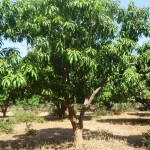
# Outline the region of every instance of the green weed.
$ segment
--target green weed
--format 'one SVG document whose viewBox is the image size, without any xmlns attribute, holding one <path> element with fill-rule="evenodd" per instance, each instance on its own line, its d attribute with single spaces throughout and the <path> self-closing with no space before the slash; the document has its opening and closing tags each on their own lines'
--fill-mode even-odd
<svg viewBox="0 0 150 150">
<path fill-rule="evenodd" d="M 7 119 L 8 120 L 0 120 L 0 132 L 2 132 L 7 133 L 7 134 L 12 132 L 13 130 L 14 124 L 11 120 Z"/>
<path fill-rule="evenodd" d="M 142 141 L 144 145 L 147 149 L 148 150 L 150 150 L 150 129 L 147 133 L 143 133 L 143 141 Z"/>
</svg>

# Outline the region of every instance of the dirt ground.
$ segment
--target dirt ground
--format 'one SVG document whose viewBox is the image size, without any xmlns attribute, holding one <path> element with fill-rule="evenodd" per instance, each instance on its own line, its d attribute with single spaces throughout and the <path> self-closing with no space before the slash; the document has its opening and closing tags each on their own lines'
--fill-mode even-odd
<svg viewBox="0 0 150 150">
<path fill-rule="evenodd" d="M 84 142 L 82 150 L 94 150 L 92 149 L 101 150 L 144 150 L 142 142 L 142 133 L 150 130 L 150 112 L 132 112 L 130 113 L 125 113 L 120 115 L 104 116 L 100 116 L 98 117 L 87 113 L 84 120 L 84 132 L 83 134 L 84 138 Z M 23 123 L 15 125 L 13 132 L 10 134 L 0 133 L 0 150 L 16 150 L 14 149 L 23 150 L 28 150 L 32 149 L 39 150 L 71 150 L 75 149 L 73 146 L 73 133 L 72 129 L 71 124 L 68 119 L 61 121 L 57 120 L 55 117 L 48 116 L 48 113 L 45 112 L 38 114 L 44 118 L 44 123 L 32 123 L 32 129 L 35 129 L 31 135 L 27 135 L 25 129 L 25 124 Z M 94 137 L 92 138 L 91 134 L 100 132 L 101 131 L 105 131 L 105 134 L 110 133 L 113 135 L 110 139 L 102 139 Z M 11 116 L 12 115 L 10 111 L 6 115 Z"/>
</svg>

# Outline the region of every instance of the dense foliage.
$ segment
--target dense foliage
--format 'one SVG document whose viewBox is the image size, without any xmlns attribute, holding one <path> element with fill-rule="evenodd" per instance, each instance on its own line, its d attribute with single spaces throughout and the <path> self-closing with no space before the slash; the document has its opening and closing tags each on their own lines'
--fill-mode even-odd
<svg viewBox="0 0 150 150">
<path fill-rule="evenodd" d="M 118 1 L 92 0 L 26 0 L 28 1 L 19 0 L 15 2 L 11 2 L 8 0 L 3 0 L 0 4 L 1 11 L 0 16 L 1 20 L 0 25 L 1 26 L 0 33 L 5 39 L 9 39 L 15 42 L 22 42 L 25 38 L 31 47 L 31 50 L 26 57 L 21 60 L 21 67 L 18 68 L 18 54 L 14 49 L 12 54 L 7 57 L 1 54 L 1 59 L 0 66 L 2 67 L 0 76 L 1 84 L 1 88 L 5 91 L 1 93 L 6 96 L 5 92 L 9 89 L 15 90 L 23 88 L 26 94 L 24 95 L 38 95 L 53 102 L 58 108 L 62 107 L 64 111 L 68 108 L 69 112 L 69 117 L 76 135 L 78 129 L 83 130 L 83 116 L 96 94 L 99 92 L 99 100 L 104 102 L 109 107 L 113 102 L 125 101 L 129 99 L 134 99 L 144 103 L 143 104 L 149 107 L 150 91 L 150 80 L 149 76 L 150 58 L 149 43 L 142 46 L 138 46 L 138 42 L 141 36 L 150 37 L 149 8 L 137 8 L 132 1 L 126 9 L 120 8 Z M 79 116 L 76 115 L 74 108 L 74 103 L 81 103 L 83 107 Z M 4 69 L 3 63 L 13 57 L 13 61 L 7 61 L 8 68 Z M 6 70 L 12 70 L 10 73 Z"/>
<path fill-rule="evenodd" d="M 12 48 L 4 48 L 6 49 L 1 49 L 0 54 L 0 90 L 0 104 L 4 117 L 6 114 L 6 112 L 9 105 L 13 103 L 15 99 L 19 96 L 19 88 L 26 84 L 26 81 L 22 75 L 18 70 L 20 66 L 20 62 L 21 58 L 18 51 Z"/>
</svg>

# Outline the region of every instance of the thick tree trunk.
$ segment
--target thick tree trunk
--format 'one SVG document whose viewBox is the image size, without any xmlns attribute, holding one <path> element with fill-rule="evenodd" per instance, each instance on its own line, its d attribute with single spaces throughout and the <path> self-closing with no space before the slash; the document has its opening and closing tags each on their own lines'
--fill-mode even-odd
<svg viewBox="0 0 150 150">
<path fill-rule="evenodd" d="M 69 110 L 69 118 L 71 122 L 73 130 L 74 136 L 74 143 L 75 147 L 80 148 L 82 148 L 83 140 L 83 120 L 82 122 L 80 121 L 79 120 L 76 115 L 74 109 L 75 108 L 71 108 L 67 109 Z"/>
<path fill-rule="evenodd" d="M 83 146 L 82 143 L 83 145 L 83 119 L 85 111 L 89 108 L 90 105 L 96 94 L 100 91 L 101 87 L 98 88 L 94 91 L 93 92 L 89 99 L 85 99 L 85 101 L 83 107 L 81 109 L 80 114 L 77 118 L 76 112 L 75 114 L 74 106 L 73 104 L 68 106 L 69 118 L 71 122 L 73 128 L 74 136 L 74 143 L 75 147 L 80 148 L 84 147 Z"/>
<path fill-rule="evenodd" d="M 74 137 L 74 143 L 75 147 L 79 147 L 82 148 L 83 140 L 83 126 L 78 123 L 74 123 L 73 127 Z"/>
<path fill-rule="evenodd" d="M 61 103 L 60 115 L 59 116 L 60 119 L 64 119 L 65 117 L 65 112 L 67 109 L 68 108 Z"/>
<path fill-rule="evenodd" d="M 4 117 L 6 117 L 6 114 L 7 110 L 6 109 L 2 109 L 3 118 Z"/>
<path fill-rule="evenodd" d="M 137 98 L 135 100 L 140 103 L 148 110 L 150 110 L 150 100 L 149 99 L 145 99 Z"/>
</svg>

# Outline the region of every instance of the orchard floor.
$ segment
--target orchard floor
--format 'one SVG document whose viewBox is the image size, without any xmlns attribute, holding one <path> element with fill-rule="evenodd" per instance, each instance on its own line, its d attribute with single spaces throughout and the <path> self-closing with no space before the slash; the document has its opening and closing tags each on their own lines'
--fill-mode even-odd
<svg viewBox="0 0 150 150">
<path fill-rule="evenodd" d="M 85 115 L 84 126 L 84 137 L 88 137 L 88 133 L 93 131 L 98 132 L 102 130 L 105 131 L 107 137 L 107 133 L 112 133 L 113 137 L 107 140 L 105 139 L 93 138 L 89 139 L 85 138 L 83 144 L 82 150 L 94 150 L 92 149 L 99 150 L 144 150 L 142 142 L 142 133 L 150 130 L 150 112 L 132 112 L 130 113 L 125 113 L 120 115 L 104 116 L 98 116 L 100 117 L 95 116 L 90 113 Z M 32 123 L 32 129 L 35 129 L 31 135 L 26 135 L 25 127 L 26 127 L 24 123 L 19 124 L 15 125 L 13 132 L 10 134 L 0 133 L 0 150 L 58 150 L 74 150 L 73 143 L 73 133 L 72 129 L 71 124 L 68 119 L 61 121 L 57 120 L 56 117 L 52 117 L 48 116 L 48 113 L 44 112 L 38 114 L 44 118 L 44 123 Z M 7 115 L 11 117 L 12 113 L 8 111 Z"/>
</svg>

